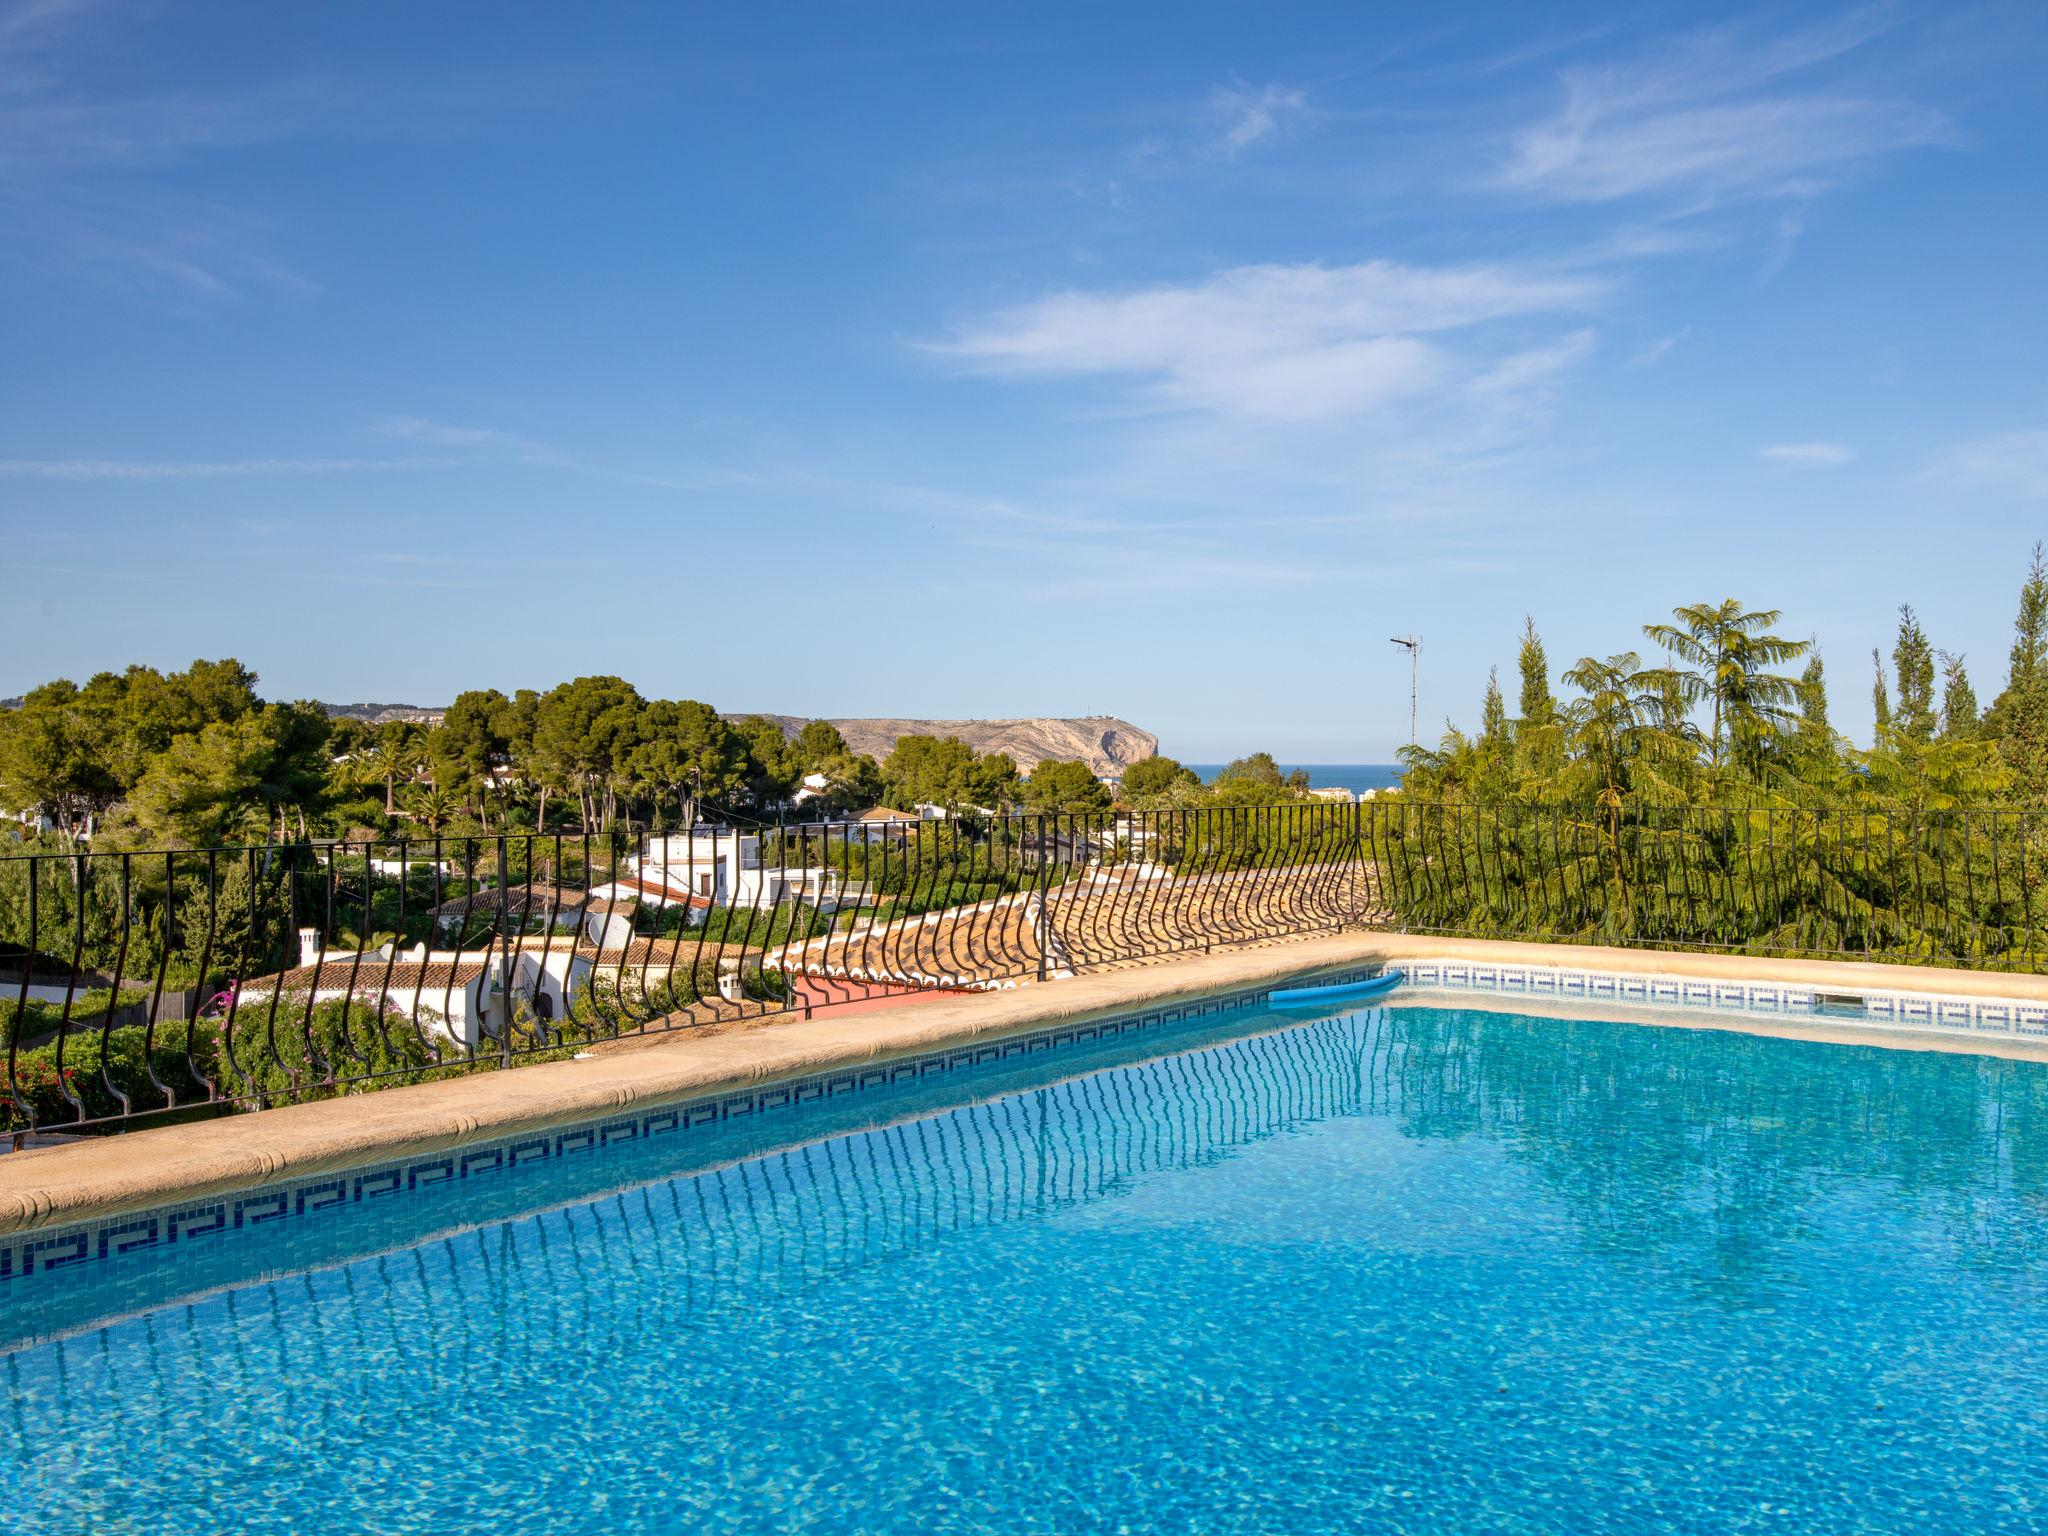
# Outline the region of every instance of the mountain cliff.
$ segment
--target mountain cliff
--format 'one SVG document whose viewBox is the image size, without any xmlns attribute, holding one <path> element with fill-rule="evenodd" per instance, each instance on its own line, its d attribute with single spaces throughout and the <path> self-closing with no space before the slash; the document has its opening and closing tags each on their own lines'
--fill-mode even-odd
<svg viewBox="0 0 2048 1536">
<path fill-rule="evenodd" d="M 1083 760 L 1098 774 L 1115 776 L 1134 763 L 1157 754 L 1157 737 L 1120 717 L 1101 717 L 968 720 L 884 718 L 830 720 L 853 750 L 882 761 L 904 735 L 954 736 L 981 754 L 1005 752 L 1025 771 L 1048 759 Z M 805 716 L 765 715 L 792 736 L 808 722 Z"/>
</svg>

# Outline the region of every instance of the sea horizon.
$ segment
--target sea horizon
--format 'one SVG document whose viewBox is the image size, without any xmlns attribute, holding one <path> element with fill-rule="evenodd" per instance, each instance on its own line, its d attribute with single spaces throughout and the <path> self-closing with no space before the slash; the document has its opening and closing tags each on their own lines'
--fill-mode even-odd
<svg viewBox="0 0 2048 1536">
<path fill-rule="evenodd" d="M 1345 788 L 1356 794 L 1368 789 L 1386 789 L 1398 786 L 1402 770 L 1400 764 L 1296 764 L 1282 763 L 1279 768 L 1284 775 L 1299 769 L 1308 773 L 1311 786 L 1321 788 Z M 1206 783 L 1211 783 L 1227 764 L 1187 763 L 1188 767 Z"/>
</svg>

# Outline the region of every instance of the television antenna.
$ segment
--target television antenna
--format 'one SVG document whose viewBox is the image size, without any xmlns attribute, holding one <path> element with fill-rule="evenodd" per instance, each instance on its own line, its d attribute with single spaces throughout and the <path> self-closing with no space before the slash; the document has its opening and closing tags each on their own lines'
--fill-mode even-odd
<svg viewBox="0 0 2048 1536">
<path fill-rule="evenodd" d="M 1409 655 L 1411 666 L 1411 718 L 1410 742 L 1411 748 L 1417 745 L 1417 709 L 1419 654 L 1422 639 L 1418 636 L 1391 637 L 1390 642 L 1405 649 Z"/>
</svg>

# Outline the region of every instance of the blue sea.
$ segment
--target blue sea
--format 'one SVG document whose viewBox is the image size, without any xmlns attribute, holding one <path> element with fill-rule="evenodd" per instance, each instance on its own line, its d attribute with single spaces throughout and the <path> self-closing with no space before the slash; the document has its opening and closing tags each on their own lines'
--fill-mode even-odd
<svg viewBox="0 0 2048 1536">
<path fill-rule="evenodd" d="M 2048 1067 L 2037 1062 L 1398 1004 L 1305 1018 L 1254 1010 L 922 1077 L 652 1139 L 560 1134 L 556 1155 L 410 1188 L 254 1229 L 0 1283 L 0 1372 L 0 1485 L 10 1533 L 639 1534 L 1121 1533 L 1196 1536 L 1680 1533 L 1992 1533 L 2048 1530 Z"/>
<path fill-rule="evenodd" d="M 1368 789 L 1387 789 L 1399 785 L 1402 770 L 1398 764 L 1295 764 L 1281 763 L 1281 772 L 1290 774 L 1298 767 L 1309 773 L 1312 787 L 1333 787 L 1349 789 L 1356 794 Z M 1186 764 L 1206 783 L 1213 781 L 1226 764 Z"/>
</svg>

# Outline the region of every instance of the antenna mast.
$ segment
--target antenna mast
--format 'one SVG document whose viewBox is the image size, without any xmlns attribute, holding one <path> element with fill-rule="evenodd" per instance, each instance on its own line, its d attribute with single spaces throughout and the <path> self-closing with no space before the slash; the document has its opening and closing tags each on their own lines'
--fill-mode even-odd
<svg viewBox="0 0 2048 1536">
<path fill-rule="evenodd" d="M 1411 678 L 1410 743 L 1411 747 L 1417 746 L 1417 709 L 1419 652 L 1422 641 L 1418 635 L 1391 637 L 1390 643 L 1405 648 L 1409 655 L 1411 664 Z"/>
</svg>

